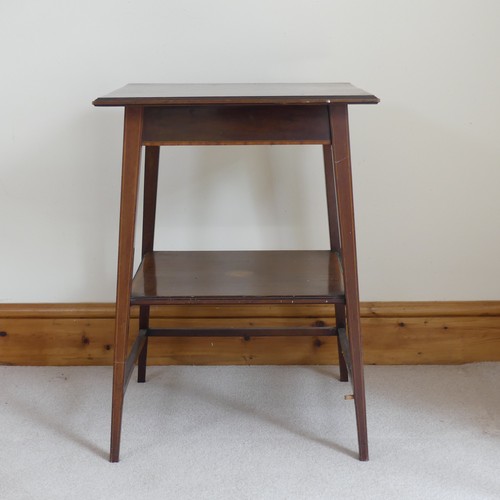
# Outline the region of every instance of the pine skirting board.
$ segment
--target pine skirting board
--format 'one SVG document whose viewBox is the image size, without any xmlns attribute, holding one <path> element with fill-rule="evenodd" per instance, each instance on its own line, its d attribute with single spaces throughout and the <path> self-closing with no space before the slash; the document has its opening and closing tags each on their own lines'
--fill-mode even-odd
<svg viewBox="0 0 500 500">
<path fill-rule="evenodd" d="M 500 361 L 500 301 L 476 302 L 366 302 L 361 304 L 362 328 L 365 364 L 456 364 L 481 361 Z M 114 315 L 114 304 L 0 304 L 0 365 L 107 365 L 112 363 Z M 177 338 L 150 338 L 148 364 L 337 364 L 336 338 L 293 337 L 243 338 L 237 337 Z M 169 306 L 152 308 L 152 327 L 183 327 L 304 326 L 333 324 L 332 306 L 274 306 Z M 130 341 L 134 340 L 138 324 L 138 310 L 133 310 Z"/>
</svg>

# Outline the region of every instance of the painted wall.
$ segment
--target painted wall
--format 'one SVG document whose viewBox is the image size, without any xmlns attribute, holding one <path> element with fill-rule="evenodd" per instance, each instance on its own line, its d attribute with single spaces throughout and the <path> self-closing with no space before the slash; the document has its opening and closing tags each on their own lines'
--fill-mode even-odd
<svg viewBox="0 0 500 500">
<path fill-rule="evenodd" d="M 355 190 L 361 300 L 473 300 L 500 299 L 500 6 L 499 0 L 418 0 L 308 0 L 227 1 L 117 0 L 3 0 L 0 4 L 1 97 L 0 130 L 0 302 L 50 302 L 113 301 L 115 284 L 122 122 L 122 110 L 91 107 L 91 100 L 129 82 L 256 82 L 349 81 L 381 97 L 379 106 L 351 107 L 351 136 Z M 158 248 L 175 249 L 327 248 L 328 244 L 320 147 L 271 147 L 254 148 L 182 148 L 162 150 Z"/>
</svg>

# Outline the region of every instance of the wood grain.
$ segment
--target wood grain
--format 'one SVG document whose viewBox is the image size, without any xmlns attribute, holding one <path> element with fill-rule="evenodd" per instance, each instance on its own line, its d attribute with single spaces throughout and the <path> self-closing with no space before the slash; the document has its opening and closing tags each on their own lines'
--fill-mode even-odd
<svg viewBox="0 0 500 500">
<path fill-rule="evenodd" d="M 326 106 L 284 106 L 262 105 L 258 106 L 198 106 L 146 107 L 144 111 L 145 115 L 145 123 L 143 135 L 143 143 L 149 145 L 202 145 L 225 144 L 325 144 L 329 142 L 328 112 Z"/>
<path fill-rule="evenodd" d="M 349 83 L 281 83 L 197 84 L 150 84 L 129 84 L 106 95 L 98 98 L 92 103 L 96 106 L 118 106 L 141 105 L 147 106 L 156 105 L 183 105 L 242 104 L 303 104 L 312 105 L 339 102 L 353 104 L 375 104 L 380 101 L 377 97 L 360 89 L 355 87 Z"/>
<path fill-rule="evenodd" d="M 482 301 L 478 302 L 366 302 L 361 304 L 362 328 L 365 364 L 457 364 L 482 361 L 500 361 L 500 301 Z M 114 304 L 0 304 L 0 365 L 111 365 L 113 346 Z M 178 364 L 337 364 L 336 338 L 293 337 L 277 338 L 215 338 L 151 338 L 148 362 L 153 365 Z M 277 305 L 273 306 L 170 306 L 152 307 L 152 327 L 166 328 L 171 327 L 290 326 L 335 325 L 331 306 L 310 306 Z M 138 326 L 138 308 L 133 308 L 129 345 L 133 342 Z"/>
<path fill-rule="evenodd" d="M 146 254 L 133 280 L 131 304 L 218 304 L 227 303 L 237 304 L 262 303 L 266 304 L 333 303 L 344 303 L 344 293 L 339 254 L 326 250 L 305 251 L 187 251 L 153 252 Z"/>
</svg>

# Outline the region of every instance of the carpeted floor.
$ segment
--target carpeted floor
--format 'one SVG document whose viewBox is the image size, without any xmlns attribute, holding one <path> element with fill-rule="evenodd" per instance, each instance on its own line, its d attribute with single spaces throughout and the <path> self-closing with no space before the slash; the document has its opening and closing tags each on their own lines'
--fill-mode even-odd
<svg viewBox="0 0 500 500">
<path fill-rule="evenodd" d="M 366 367 L 370 462 L 358 462 L 353 402 L 342 399 L 351 386 L 337 381 L 337 368 L 308 366 L 238 367 L 150 367 L 147 384 L 130 383 L 126 397 L 120 464 L 110 464 L 107 460 L 109 440 L 111 369 L 107 367 L 0 367 L 0 499 L 86 499 L 274 499 L 499 499 L 500 491 L 500 362 L 459 366 Z"/>
</svg>

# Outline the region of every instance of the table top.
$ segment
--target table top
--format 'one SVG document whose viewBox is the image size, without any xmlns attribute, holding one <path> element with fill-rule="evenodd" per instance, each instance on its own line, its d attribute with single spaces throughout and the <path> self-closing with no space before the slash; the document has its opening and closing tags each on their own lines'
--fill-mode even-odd
<svg viewBox="0 0 500 500">
<path fill-rule="evenodd" d="M 359 104 L 375 104 L 380 101 L 377 97 L 348 83 L 290 83 L 282 84 L 278 83 L 226 84 L 162 84 L 148 83 L 146 84 L 129 84 L 93 101 L 94 106 L 117 106 L 140 105 L 148 106 L 174 105 L 255 104 L 325 104 L 336 103 Z"/>
</svg>

